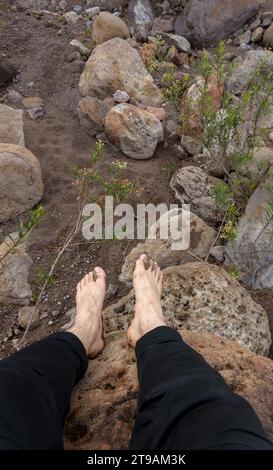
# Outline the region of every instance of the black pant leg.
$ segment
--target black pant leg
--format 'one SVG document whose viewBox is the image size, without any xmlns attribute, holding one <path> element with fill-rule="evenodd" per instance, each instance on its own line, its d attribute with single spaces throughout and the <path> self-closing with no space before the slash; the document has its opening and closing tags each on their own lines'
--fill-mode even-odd
<svg viewBox="0 0 273 470">
<path fill-rule="evenodd" d="M 231 391 L 220 374 L 206 363 L 203 357 L 187 345 L 176 331 L 168 327 L 159 327 L 148 333 L 138 341 L 136 348 L 139 382 L 140 386 L 136 421 L 129 449 L 135 450 L 188 449 L 273 449 L 273 446 L 267 438 L 260 422 L 254 411 L 247 401 Z"/>
<path fill-rule="evenodd" d="M 52 335 L 40 341 L 35 343 L 11 356 L 0 361 L 0 449 L 63 449 L 63 426 L 69 407 L 70 398 L 73 388 L 82 377 L 87 367 L 88 361 L 84 347 L 76 336 L 68 332 L 61 332 Z"/>
</svg>

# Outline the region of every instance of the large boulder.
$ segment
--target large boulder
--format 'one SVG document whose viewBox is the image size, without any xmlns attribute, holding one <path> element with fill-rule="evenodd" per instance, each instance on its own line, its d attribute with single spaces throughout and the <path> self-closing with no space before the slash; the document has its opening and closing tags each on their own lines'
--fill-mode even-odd
<svg viewBox="0 0 273 470">
<path fill-rule="evenodd" d="M 261 183 L 251 196 L 246 206 L 245 213 L 240 220 L 237 229 L 237 237 L 235 245 L 230 243 L 226 248 L 226 265 L 235 264 L 236 268 L 239 270 L 242 282 L 251 289 L 261 289 L 273 287 L 273 245 L 272 232 L 273 228 L 272 207 L 272 199 L 273 177 L 270 173 L 263 183 Z"/>
<path fill-rule="evenodd" d="M 0 104 L 0 143 L 7 143 L 19 145 L 24 146 L 25 144 L 23 125 L 23 110 L 15 110 L 7 105 Z"/>
<path fill-rule="evenodd" d="M 140 108 L 130 104 L 122 103 L 113 107 L 108 113 L 105 120 L 105 131 L 111 142 L 127 156 L 134 159 L 141 160 L 150 158 L 154 154 L 157 144 L 163 140 L 163 127 L 160 121 L 152 114 Z"/>
<path fill-rule="evenodd" d="M 14 249 L 15 243 L 19 241 L 18 233 L 15 233 L 8 236 L 0 246 L 0 304 L 9 304 L 26 305 L 30 302 L 32 295 L 31 289 L 28 280 L 29 271 L 32 264 L 32 260 L 25 251 L 26 247 L 26 243 L 20 243 Z"/>
<path fill-rule="evenodd" d="M 1 57 L 0 58 L 0 87 L 5 84 L 11 81 L 15 75 L 16 72 L 14 66 L 10 63 L 8 59 Z"/>
<path fill-rule="evenodd" d="M 137 50 L 124 40 L 119 38 L 115 38 L 108 41 L 103 44 L 96 47 L 86 64 L 84 71 L 81 76 L 79 85 L 80 93 L 84 96 L 95 96 L 102 99 L 114 94 L 118 90 L 122 90 L 126 92 L 133 101 L 152 106 L 160 106 L 161 100 L 160 90 L 155 84 L 152 77 L 146 69 Z"/>
<path fill-rule="evenodd" d="M 176 199 L 182 203 L 191 204 L 191 210 L 208 223 L 215 224 L 223 219 L 223 209 L 217 206 L 216 201 L 212 194 L 213 187 L 217 184 L 221 182 L 221 180 L 207 174 L 199 168 L 190 166 L 180 168 L 174 175 L 171 180 L 170 185 L 174 192 Z"/>
<path fill-rule="evenodd" d="M 146 41 L 149 32 L 152 26 L 153 18 L 154 18 L 154 14 L 150 0 L 130 0 L 128 9 L 129 21 L 131 25 L 133 31 L 137 36 L 138 40 Z"/>
<path fill-rule="evenodd" d="M 259 8 L 260 0 L 189 0 L 183 11 L 178 17 L 175 24 L 175 33 L 186 37 L 194 47 L 200 48 L 214 46 L 222 39 L 231 33 L 237 30 L 256 14 Z"/>
<path fill-rule="evenodd" d="M 178 266 L 170 267 L 163 270 L 164 279 L 162 297 L 162 305 L 165 316 L 169 325 L 177 329 L 181 328 L 193 331 L 197 330 L 215 334 L 223 338 L 233 340 L 257 354 L 268 355 L 271 342 L 271 336 L 267 314 L 260 305 L 256 304 L 244 288 L 221 267 L 201 262 L 194 262 Z M 135 302 L 133 289 L 129 294 L 104 310 L 104 322 L 106 331 L 110 332 L 125 329 L 129 326 L 134 308 Z"/>
<path fill-rule="evenodd" d="M 99 449 L 104 450 L 127 449 L 132 431 L 136 412 L 138 387 L 135 354 L 132 348 L 128 346 L 126 335 L 122 332 L 106 337 L 106 348 L 98 359 L 90 361 L 87 373 L 77 389 L 72 400 L 70 413 L 65 428 L 65 449 L 86 450 Z M 182 330 L 180 332 L 184 340 L 193 348 L 203 355 L 210 365 L 216 368 L 233 391 L 248 400 L 260 418 L 269 437 L 273 438 L 273 419 L 271 410 L 273 406 L 273 363 L 270 359 L 255 355 L 246 349 L 231 341 L 224 340 L 214 335 L 201 332 L 193 332 Z"/>
<path fill-rule="evenodd" d="M 125 259 L 120 277 L 120 281 L 126 283 L 129 287 L 132 282 L 132 276 L 135 262 L 141 253 L 146 253 L 152 257 L 159 265 L 163 269 L 170 266 L 174 266 L 184 264 L 196 260 L 195 256 L 202 259 L 206 258 L 213 243 L 216 238 L 217 233 L 214 229 L 210 227 L 202 220 L 192 212 L 190 214 L 190 245 L 188 250 L 182 249 L 173 249 L 174 240 L 171 235 L 170 228 L 173 223 L 181 233 L 183 237 L 182 227 L 183 219 L 183 214 L 180 210 L 174 209 L 164 214 L 158 220 L 155 225 L 155 229 L 156 239 L 147 238 L 144 242 L 140 243 L 132 249 Z M 168 239 L 160 239 L 160 228 L 163 229 L 166 225 L 169 235 Z M 149 236 L 154 231 L 152 226 Z"/>
<path fill-rule="evenodd" d="M 252 78 L 254 77 L 256 68 L 260 68 L 266 74 L 272 70 L 273 64 L 273 53 L 267 50 L 259 49 L 257 50 L 251 50 L 247 52 L 244 56 L 238 57 L 235 61 L 234 68 L 232 74 L 227 78 L 226 83 L 226 88 L 236 93 L 240 93 L 246 90 Z"/>
<path fill-rule="evenodd" d="M 92 38 L 95 44 L 101 44 L 109 40 L 117 37 L 119 38 L 126 39 L 130 36 L 128 28 L 125 22 L 118 17 L 108 12 L 105 11 L 96 16 L 92 24 Z"/>
<path fill-rule="evenodd" d="M 24 147 L 13 144 L 3 144 L 0 144 L 0 222 L 14 218 L 26 210 L 31 208 L 40 201 L 43 195 L 43 184 L 40 164 L 38 159 L 28 150 Z"/>
<path fill-rule="evenodd" d="M 266 30 L 263 37 L 263 42 L 265 46 L 272 48 L 273 46 L 273 22 Z"/>
</svg>

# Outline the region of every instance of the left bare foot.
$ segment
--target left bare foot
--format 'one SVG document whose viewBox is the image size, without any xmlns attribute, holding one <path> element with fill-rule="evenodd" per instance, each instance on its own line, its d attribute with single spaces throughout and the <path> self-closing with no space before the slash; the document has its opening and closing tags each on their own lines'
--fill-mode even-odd
<svg viewBox="0 0 273 470">
<path fill-rule="evenodd" d="M 104 299 L 106 290 L 105 273 L 103 269 L 97 266 L 94 271 L 89 273 L 77 284 L 76 306 L 76 314 L 74 324 L 68 331 L 76 335 L 83 344 L 89 357 L 94 359 L 103 349 L 104 345 L 103 336 L 102 313 Z"/>
</svg>

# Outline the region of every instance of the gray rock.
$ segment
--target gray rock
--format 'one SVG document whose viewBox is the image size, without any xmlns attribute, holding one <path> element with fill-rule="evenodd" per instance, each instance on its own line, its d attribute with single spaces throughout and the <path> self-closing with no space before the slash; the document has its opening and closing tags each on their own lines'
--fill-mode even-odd
<svg viewBox="0 0 273 470">
<path fill-rule="evenodd" d="M 174 27 L 174 17 L 172 16 L 166 16 L 164 17 L 154 18 L 152 27 L 151 34 L 155 36 L 160 34 L 163 33 L 169 33 L 173 31 Z"/>
<path fill-rule="evenodd" d="M 271 336 L 267 314 L 261 306 L 255 303 L 245 289 L 222 268 L 204 263 L 195 262 L 167 268 L 163 271 L 164 279 L 161 301 L 165 317 L 169 326 L 177 329 L 181 328 L 193 331 L 200 331 L 215 334 L 223 338 L 235 341 L 256 354 L 268 355 L 271 342 Z M 103 312 L 105 331 L 110 332 L 125 329 L 129 326 L 133 314 L 135 303 L 134 293 L 132 290 L 129 294 L 107 308 Z"/>
<path fill-rule="evenodd" d="M 15 248 L 13 248 L 15 243 L 18 239 L 18 233 L 14 233 L 7 237 L 0 246 L 0 303 L 6 304 L 27 305 L 30 301 L 32 295 L 30 286 L 28 282 L 29 271 L 32 264 L 32 261 L 25 251 L 26 247 L 26 242 L 22 243 Z"/>
<path fill-rule="evenodd" d="M 200 153 L 202 149 L 202 142 L 193 137 L 185 135 L 182 135 L 181 140 L 181 146 L 191 155 L 195 155 Z"/>
<path fill-rule="evenodd" d="M 248 287 L 252 289 L 261 289 L 273 287 L 273 241 L 272 237 L 273 223 L 269 217 L 271 213 L 270 204 L 272 201 L 272 195 L 273 179 L 272 174 L 269 174 L 266 180 L 260 184 L 251 196 L 246 207 L 245 213 L 239 222 L 237 229 L 237 237 L 235 247 L 229 243 L 226 248 L 226 265 L 229 266 L 235 264 L 240 273 L 242 282 Z"/>
<path fill-rule="evenodd" d="M 114 106 L 108 113 L 105 120 L 105 131 L 111 142 L 114 145 L 129 157 L 137 160 L 148 159 L 154 154 L 157 144 L 163 140 L 163 128 L 161 122 L 152 114 L 138 107 L 125 103 Z"/>
<path fill-rule="evenodd" d="M 78 22 L 79 18 L 78 14 L 74 11 L 70 11 L 63 14 L 63 18 L 69 23 L 70 23 L 74 24 Z"/>
<path fill-rule="evenodd" d="M 0 222 L 6 221 L 15 217 L 38 203 L 41 199 L 43 195 L 43 184 L 40 164 L 38 159 L 28 150 L 24 147 L 17 145 L 4 143 L 0 145 Z"/>
<path fill-rule="evenodd" d="M 182 215 L 181 210 L 173 209 L 159 218 L 155 225 L 156 233 L 156 239 L 147 239 L 133 248 L 126 258 L 122 267 L 122 271 L 119 277 L 120 281 L 125 283 L 129 288 L 132 284 L 132 278 L 135 262 L 141 253 L 146 253 L 152 257 L 159 265 L 163 269 L 167 267 L 181 265 L 190 262 L 196 261 L 195 255 L 201 259 L 205 259 L 209 252 L 211 246 L 216 238 L 217 232 L 192 212 L 190 215 L 190 242 L 189 251 L 183 250 L 174 250 L 172 244 L 175 240 L 172 240 L 169 228 L 172 222 L 181 232 L 182 220 Z M 166 240 L 160 239 L 159 226 L 168 228 L 169 236 Z M 153 228 L 150 229 L 152 233 Z"/>
<path fill-rule="evenodd" d="M 222 39 L 231 33 L 236 31 L 256 14 L 259 8 L 259 1 L 255 0 L 224 0 L 189 0 L 184 10 L 178 17 L 175 24 L 175 32 L 179 35 L 184 36 L 188 39 L 192 46 L 200 48 L 215 45 Z"/>
<path fill-rule="evenodd" d="M 150 30 L 151 30 L 153 18 L 154 18 L 154 14 L 150 0 L 130 0 L 128 9 L 129 21 L 135 34 L 137 35 L 138 39 L 142 40 L 143 42 L 146 41 Z"/>
<path fill-rule="evenodd" d="M 9 60 L 3 57 L 0 57 L 0 87 L 9 82 L 13 79 L 16 73 L 15 67 L 9 62 Z"/>
<path fill-rule="evenodd" d="M 261 50 L 251 50 L 245 54 L 244 57 L 240 57 L 236 60 L 234 70 L 230 77 L 227 79 L 226 84 L 227 89 L 239 93 L 246 89 L 257 67 L 261 67 L 261 68 L 265 73 L 269 73 L 273 66 L 273 53 L 269 51 Z"/>
<path fill-rule="evenodd" d="M 29 324 L 30 324 L 30 329 L 34 329 L 39 324 L 40 320 L 39 311 L 34 307 L 23 307 L 19 310 L 18 315 L 18 322 L 22 329 L 26 330 Z"/>
<path fill-rule="evenodd" d="M 79 41 L 75 39 L 70 42 L 70 45 L 76 49 L 82 56 L 88 57 L 90 54 L 90 49 L 85 46 Z"/>
<path fill-rule="evenodd" d="M 123 91 L 117 90 L 114 95 L 114 98 L 115 102 L 120 103 L 125 103 L 129 101 L 130 99 L 129 95 L 125 92 Z"/>
<path fill-rule="evenodd" d="M 191 210 L 200 217 L 210 224 L 215 224 L 221 221 L 223 217 L 223 209 L 218 208 L 215 200 L 211 193 L 214 185 L 222 181 L 216 178 L 209 176 L 197 167 L 188 166 L 180 169 L 175 173 L 171 180 L 170 185 L 174 192 L 176 199 L 183 203 L 190 204 Z"/>
<path fill-rule="evenodd" d="M 267 27 L 272 23 L 273 19 L 273 11 L 265 11 L 264 13 L 263 11 L 262 18 L 262 26 Z"/>
<path fill-rule="evenodd" d="M 82 11 L 82 6 L 77 4 L 77 6 L 76 4 L 73 8 L 73 11 L 78 15 L 80 15 Z"/>
<path fill-rule="evenodd" d="M 92 7 L 94 8 L 89 8 L 85 10 L 85 12 L 90 19 L 100 14 L 100 8 L 98 7 Z"/>
<path fill-rule="evenodd" d="M 178 50 L 178 51 L 188 53 L 190 52 L 191 46 L 189 42 L 185 37 L 167 33 L 162 33 L 162 36 L 166 43 L 166 44 L 170 45 L 174 45 Z"/>
<path fill-rule="evenodd" d="M 23 110 L 15 110 L 12 108 L 5 105 L 0 104 L 0 142 L 5 143 L 9 143 L 24 146 L 25 144 L 23 125 Z"/>
<path fill-rule="evenodd" d="M 22 101 L 22 97 L 20 93 L 15 90 L 9 90 L 7 94 L 6 95 L 6 99 L 9 103 L 13 104 L 17 104 L 21 102 Z"/>
<path fill-rule="evenodd" d="M 114 94 L 118 90 L 122 90 L 126 92 L 134 102 L 140 103 L 153 106 L 160 106 L 161 102 L 161 94 L 159 88 L 156 86 L 152 77 L 147 71 L 137 50 L 132 47 L 128 42 L 119 38 L 114 38 L 96 47 L 86 63 L 84 71 L 80 78 L 79 88 L 82 96 L 94 96 L 103 99 Z"/>
</svg>

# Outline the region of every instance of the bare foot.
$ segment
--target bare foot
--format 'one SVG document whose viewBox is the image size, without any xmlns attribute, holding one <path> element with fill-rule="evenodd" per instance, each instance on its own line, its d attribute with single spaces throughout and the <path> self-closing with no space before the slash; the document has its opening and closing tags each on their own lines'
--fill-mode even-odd
<svg viewBox="0 0 273 470">
<path fill-rule="evenodd" d="M 135 307 L 135 315 L 128 332 L 129 343 L 135 348 L 136 343 L 143 335 L 159 326 L 166 326 L 166 322 L 163 315 L 160 299 L 161 297 L 163 277 L 160 267 L 154 262 L 148 259 L 146 255 L 142 254 L 136 262 L 133 278 L 133 283 L 135 291 L 136 302 Z"/>
<path fill-rule="evenodd" d="M 94 359 L 103 350 L 104 344 L 103 338 L 102 315 L 103 302 L 105 297 L 106 288 L 105 277 L 105 273 L 102 268 L 96 267 L 94 271 L 88 274 L 77 284 L 76 306 L 76 314 L 74 324 L 68 331 L 76 335 L 80 339 L 84 346 L 89 357 Z"/>
</svg>

